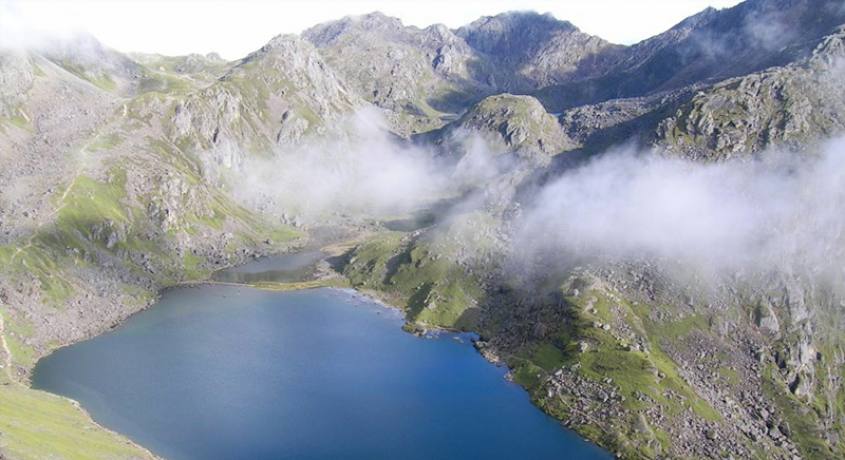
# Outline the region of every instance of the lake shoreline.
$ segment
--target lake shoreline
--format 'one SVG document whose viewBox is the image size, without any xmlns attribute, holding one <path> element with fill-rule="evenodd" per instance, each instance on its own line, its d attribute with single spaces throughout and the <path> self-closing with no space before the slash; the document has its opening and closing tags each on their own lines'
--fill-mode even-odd
<svg viewBox="0 0 845 460">
<path fill-rule="evenodd" d="M 513 384 L 510 374 L 512 370 L 505 361 L 476 345 L 480 338 L 476 332 L 435 326 L 422 327 L 407 321 L 406 309 L 395 304 L 383 293 L 378 291 L 357 289 L 350 284 L 348 279 L 340 273 L 331 269 L 321 272 L 315 269 L 312 275 L 304 279 L 296 281 L 244 283 L 214 280 L 215 271 L 205 279 L 184 281 L 159 289 L 153 297 L 139 309 L 117 322 L 103 327 L 99 332 L 91 334 L 83 339 L 54 348 L 48 353 L 39 357 L 27 376 L 31 378 L 32 370 L 44 359 L 59 350 L 81 342 L 87 341 L 119 328 L 134 316 L 146 311 L 158 303 L 168 292 L 179 289 L 201 288 L 207 286 L 221 286 L 253 289 L 270 292 L 290 292 L 320 289 L 331 289 L 348 293 L 401 315 L 403 325 L 401 329 L 406 333 L 423 338 L 430 338 L 439 334 L 472 334 L 471 342 L 475 353 L 481 356 L 488 365 L 508 369 L 503 379 Z M 360 237 L 335 243 L 318 248 L 326 253 L 314 266 L 325 262 L 328 258 L 340 256 L 360 241 Z M 81 410 L 86 417 L 99 427 L 106 431 L 127 439 L 132 444 L 150 454 L 153 458 L 157 458 L 154 453 L 126 435 L 106 427 L 96 421 L 80 402 L 66 396 L 56 395 L 69 401 Z M 224 270 L 246 266 L 263 258 L 293 256 L 308 250 L 309 246 L 300 246 L 292 251 L 265 255 L 250 261 L 228 267 Z M 532 399 L 525 388 L 517 384 L 520 390 L 526 393 L 530 405 L 547 415 Z M 558 420 L 550 416 L 562 430 L 576 433 Z M 578 434 L 584 442 L 594 444 L 590 440 Z M 29 380 L 25 385 L 35 391 L 45 391 L 30 387 Z"/>
<path fill-rule="evenodd" d="M 319 343 L 321 347 L 329 347 L 329 350 L 338 345 L 342 345 L 340 349 L 346 349 L 343 345 L 343 341 L 337 343 L 329 336 L 324 338 L 320 337 L 320 331 L 328 330 L 343 331 L 354 331 L 352 336 L 347 336 L 347 332 L 342 332 L 341 337 L 361 337 L 354 339 L 355 343 L 364 340 L 362 343 L 380 344 L 376 349 L 366 345 L 360 345 L 369 350 L 376 350 L 376 356 L 380 356 L 385 353 L 402 356 L 400 362 L 407 363 L 413 363 L 418 359 L 408 360 L 403 352 L 397 352 L 393 346 L 388 346 L 385 348 L 386 343 L 382 343 L 383 335 L 396 338 L 403 336 L 411 336 L 397 329 L 403 329 L 398 326 L 405 321 L 403 310 L 400 309 L 353 289 L 332 287 L 324 288 L 325 292 L 321 294 L 318 289 L 314 295 L 307 293 L 315 290 L 300 290 L 293 292 L 289 292 L 295 297 L 288 297 L 286 292 L 281 292 L 253 287 L 246 285 L 222 285 L 218 283 L 211 283 L 205 284 L 197 283 L 190 286 L 185 286 L 180 289 L 173 289 L 162 292 L 162 300 L 159 306 L 163 308 L 155 313 L 138 319 L 129 325 L 131 332 L 126 332 L 123 334 L 110 334 L 102 339 L 99 343 L 90 344 L 69 354 L 65 353 L 61 357 L 55 358 L 47 365 L 46 370 L 43 367 L 39 370 L 37 379 L 34 381 L 38 382 L 39 388 L 57 388 L 47 383 L 45 387 L 45 382 L 56 381 L 61 382 L 65 375 L 71 376 L 75 375 L 73 370 L 75 367 L 72 363 L 75 361 L 67 361 L 69 356 L 78 355 L 81 349 L 84 356 L 85 350 L 99 349 L 110 355 L 115 356 L 114 360 L 104 360 L 93 358 L 93 361 L 89 361 L 86 367 L 88 371 L 83 370 L 79 371 L 88 375 L 90 380 L 82 380 L 84 381 L 92 381 L 95 386 L 84 386 L 79 388 L 116 387 L 118 394 L 125 388 L 128 392 L 137 391 L 132 389 L 136 387 L 136 383 L 143 386 L 137 378 L 133 376 L 133 372 L 141 370 L 150 366 L 150 363 L 142 364 L 148 360 L 137 361 L 133 360 L 129 361 L 122 357 L 119 351 L 120 347 L 114 348 L 114 344 L 122 340 L 121 337 L 129 337 L 130 344 L 129 345 L 131 350 L 146 349 L 146 347 L 138 348 L 137 343 L 131 341 L 133 337 L 145 337 L 138 340 L 160 340 L 157 335 L 153 338 L 147 334 L 153 331 L 157 334 L 162 331 L 175 330 L 181 331 L 175 336 L 180 337 L 192 336 L 190 337 L 204 337 L 205 333 L 195 334 L 196 327 L 205 328 L 207 326 L 195 326 L 198 324 L 195 319 L 202 318 L 201 324 L 206 324 L 206 320 L 219 325 L 213 328 L 207 329 L 212 337 L 218 337 L 218 333 L 213 330 L 224 331 L 228 329 L 223 336 L 235 341 L 244 345 L 248 351 L 251 347 L 250 343 L 254 343 L 255 338 L 254 333 L 259 332 L 262 334 L 271 334 L 267 337 L 273 337 L 272 341 L 276 341 L 276 337 L 288 337 L 288 340 L 293 337 L 288 335 L 294 331 L 301 331 L 308 336 L 314 336 L 319 337 L 308 341 L 316 340 L 315 344 Z M 440 345 L 422 346 L 421 351 L 429 350 L 421 356 L 422 362 L 427 362 L 436 363 L 436 367 L 445 367 L 447 369 L 461 370 L 459 373 L 468 373 L 472 375 L 476 373 L 481 369 L 479 376 L 486 375 L 485 379 L 493 378 L 493 380 L 500 382 L 502 386 L 500 388 L 499 384 L 493 385 L 489 383 L 483 387 L 482 393 L 492 391 L 495 393 L 499 391 L 503 388 L 512 388 L 504 392 L 512 396 L 506 398 L 501 404 L 512 405 L 516 402 L 517 406 L 522 405 L 519 413 L 525 414 L 527 409 L 536 422 L 538 418 L 546 421 L 541 423 L 548 425 L 542 432 L 546 434 L 538 434 L 536 441 L 539 446 L 548 446 L 546 447 L 536 447 L 540 449 L 545 449 L 557 443 L 572 443 L 574 439 L 578 439 L 576 445 L 580 446 L 582 442 L 586 444 L 581 448 L 589 452 L 593 448 L 599 449 L 595 445 L 589 444 L 574 432 L 563 427 L 558 421 L 544 413 L 532 403 L 521 387 L 512 383 L 507 383 L 502 377 L 504 371 L 490 371 L 498 366 L 491 366 L 489 362 L 474 349 L 460 348 L 462 351 L 458 352 L 444 344 L 452 341 L 452 334 L 448 331 L 443 330 L 443 335 L 436 333 L 422 338 L 441 339 Z M 101 402 L 93 406 L 93 413 L 99 413 L 98 417 L 102 417 L 103 404 L 107 404 L 109 414 L 114 411 L 118 416 L 129 413 L 128 421 L 137 425 L 146 427 L 141 430 L 141 438 L 145 441 L 136 441 L 143 445 L 148 445 L 161 455 L 178 457 L 179 459 L 182 454 L 177 455 L 173 453 L 172 448 L 176 447 L 176 452 L 182 451 L 182 444 L 166 444 L 169 442 L 155 437 L 149 438 L 150 432 L 147 432 L 150 426 L 143 423 L 145 419 L 143 415 L 132 415 L 136 412 L 126 412 L 126 404 L 133 404 L 125 401 L 118 405 L 114 406 L 109 405 L 108 401 L 122 401 L 122 399 L 115 399 L 115 394 L 111 393 L 107 392 L 102 394 L 102 398 Z M 269 311 L 275 311 L 274 315 L 278 314 L 287 315 L 305 315 L 314 319 L 321 318 L 321 321 L 331 318 L 319 328 L 310 332 L 305 332 L 309 329 L 304 324 L 311 324 L 309 319 L 306 323 L 299 325 L 295 323 L 282 322 L 287 326 L 278 329 L 270 324 L 274 322 L 269 322 L 265 325 L 259 326 L 260 329 L 253 329 L 254 326 L 265 322 L 255 323 L 256 314 Z M 418 382 L 421 393 L 416 396 L 419 397 L 423 394 L 429 394 L 439 398 L 438 394 L 444 390 L 437 385 L 431 386 L 425 382 L 429 380 L 433 382 L 438 382 L 447 375 L 451 375 L 451 372 L 435 372 L 434 368 L 430 368 L 426 365 L 417 364 L 417 367 L 423 366 L 415 372 L 424 372 L 428 376 L 421 380 L 411 379 L 415 382 Z M 371 379 L 375 378 L 379 385 L 387 385 L 399 375 L 405 375 L 407 369 L 403 370 L 404 364 L 394 368 L 395 364 L 389 364 L 397 358 L 395 357 L 381 364 L 376 364 L 377 369 L 380 365 L 383 370 L 374 372 L 364 372 Z M 514 415 L 510 416 L 503 415 L 502 417 L 496 417 L 488 423 L 493 424 L 489 429 L 494 429 L 491 433 L 505 426 L 510 426 L 515 423 L 521 423 L 519 416 Z M 320 388 L 337 388 L 333 391 L 349 395 L 344 388 L 349 385 L 355 385 L 355 380 L 346 380 L 348 379 L 334 380 L 330 378 L 319 381 L 329 384 L 324 387 L 321 384 Z M 456 352 L 460 355 L 466 356 L 462 359 L 469 359 L 477 364 L 467 367 L 463 365 L 455 367 L 456 363 L 451 363 L 451 359 L 447 357 Z M 285 358 L 280 361 L 276 360 L 268 360 L 259 356 L 247 357 L 252 355 L 249 353 L 245 353 L 242 358 L 252 362 L 258 362 L 262 363 L 281 362 L 287 363 L 290 358 Z M 119 380 L 115 381 L 103 381 L 97 376 L 99 372 L 104 372 L 110 375 L 121 376 L 123 383 Z M 457 341 L 462 343 L 466 346 L 471 346 L 472 337 L 456 334 Z M 410 343 L 413 349 L 420 348 L 421 344 L 428 341 L 417 342 L 417 340 L 405 341 L 408 339 L 403 339 L 399 341 L 406 344 L 399 348 L 405 347 Z M 370 358 L 366 358 L 366 353 L 363 355 L 353 353 L 353 356 L 360 357 L 369 366 L 381 362 L 381 358 L 375 361 L 371 361 Z M 506 440 L 501 440 L 513 448 L 517 444 L 512 444 L 514 439 L 521 439 L 519 440 L 532 439 L 524 434 L 514 438 L 512 436 L 510 441 Z M 202 363 L 191 356 L 190 352 L 186 355 L 178 354 L 177 361 L 182 360 L 188 360 L 192 362 Z M 359 323 L 363 313 L 365 321 L 376 325 L 377 329 L 373 330 L 369 327 L 363 327 Z M 444 448 L 454 442 L 460 443 L 460 437 L 456 440 L 447 437 L 448 441 L 441 440 L 446 443 L 442 445 L 438 444 L 436 448 Z M 194 397 L 201 401 L 207 399 L 203 397 L 204 391 L 201 386 L 195 390 L 191 390 L 197 392 Z M 308 347 L 302 350 L 307 355 L 317 352 L 319 356 L 329 357 L 331 355 L 326 355 Z M 447 396 L 444 394 L 445 399 L 441 400 L 437 403 L 441 405 L 446 404 L 446 407 L 451 407 L 448 401 L 456 396 L 454 395 Z M 473 411 L 469 412 L 463 412 L 465 416 L 474 416 L 470 414 L 476 414 L 483 413 L 492 409 L 489 405 L 486 409 L 479 409 L 480 412 Z M 384 318 L 388 323 L 373 319 L 366 320 L 367 317 L 372 318 L 377 317 L 366 315 L 367 311 Z M 377 376 L 383 375 L 386 372 L 394 372 L 393 369 L 397 372 L 392 379 L 383 379 Z M 479 391 L 481 387 L 476 386 L 466 387 L 462 390 L 460 385 L 453 391 L 467 391 L 468 387 L 473 391 Z M 478 435 L 478 433 L 488 433 L 486 428 L 481 427 L 469 429 Z M 442 350 L 444 346 L 454 351 L 448 353 L 442 357 L 437 357 L 441 352 L 436 350 Z M 360 313 L 355 313 L 357 308 L 348 309 L 347 306 L 354 307 L 360 303 L 365 306 L 364 310 L 360 310 Z M 209 290 L 196 294 L 190 293 L 194 288 L 198 289 L 206 286 Z M 291 310 L 287 308 L 277 309 L 276 306 L 281 305 L 287 305 L 292 306 L 295 304 L 298 308 Z M 243 441 L 245 450 L 255 447 L 248 441 Z M 146 354 L 138 355 L 138 360 L 143 356 L 161 356 L 161 353 L 152 352 L 152 355 Z M 445 412 L 439 411 L 435 408 L 430 409 L 440 414 L 445 417 L 448 417 L 448 410 Z M 341 316 L 335 317 L 333 313 L 331 316 L 325 317 L 326 311 L 334 311 Z M 335 369 L 334 365 L 331 360 L 322 364 L 330 368 Z M 221 367 L 221 361 L 210 367 L 226 369 L 226 365 Z M 78 375 L 75 377 L 69 377 L 71 382 L 81 382 Z M 392 411 L 400 408 L 403 406 L 394 406 L 392 402 L 388 404 Z M 138 431 L 126 431 L 125 425 L 123 430 L 118 430 L 138 435 Z M 369 412 L 369 408 L 366 412 L 356 412 L 353 405 L 352 413 L 357 413 L 361 415 Z M 108 365 L 109 361 L 116 361 L 120 363 L 116 369 L 113 363 Z M 232 304 L 233 300 L 219 300 L 220 299 L 233 299 L 238 298 L 243 299 Z M 349 322 L 340 318 L 353 319 L 351 318 L 358 318 L 358 320 Z M 161 411 L 162 409 L 156 406 L 155 409 L 151 407 L 150 411 Z M 172 321 L 176 318 L 185 318 L 187 321 Z M 338 299 L 336 303 L 325 300 L 332 298 Z M 250 307 L 245 310 L 241 310 L 237 305 Z M 560 436 L 558 441 L 551 442 L 549 436 L 556 439 Z M 295 299 L 307 299 L 304 304 L 299 304 L 300 300 Z M 180 364 L 180 369 L 190 368 L 190 366 L 186 367 L 184 364 Z M 262 400 L 261 392 L 258 392 L 256 398 Z M 216 356 L 220 357 L 219 352 L 209 351 Z M 170 447 L 162 448 L 161 442 L 163 442 Z M 114 425 L 114 417 L 111 415 L 112 420 L 109 426 Z M 274 299 L 284 299 L 281 304 L 277 304 L 278 300 Z M 282 348 L 290 350 L 289 345 L 284 345 Z M 282 297 L 275 297 L 276 293 L 285 295 Z M 347 385 L 338 385 L 339 382 L 346 382 Z M 184 316 L 185 312 L 190 312 L 190 316 Z M 230 358 L 223 358 L 224 362 L 228 362 Z M 226 371 L 226 375 L 233 375 L 230 371 Z M 169 400 L 165 395 L 161 401 Z M 259 342 L 263 344 L 265 339 L 259 339 Z M 347 368 L 346 364 L 337 369 Z M 388 311 L 395 314 L 384 315 Z M 434 361 L 431 361 L 432 357 L 432 352 L 435 357 Z M 244 330 L 244 325 L 253 325 L 248 327 Z M 271 310 L 265 310 L 269 304 Z M 90 402 L 90 398 L 81 398 Z M 186 452 L 192 452 L 188 446 Z M 198 350 L 195 346 L 189 349 Z M 225 402 L 225 394 L 221 394 Z M 492 434 L 482 434 L 482 436 L 488 436 Z M 44 380 L 47 375 L 51 375 L 54 377 L 48 377 Z M 501 401 L 497 398 L 491 401 Z M 209 303 L 213 299 L 218 299 L 213 301 L 214 303 Z M 149 331 L 144 333 L 139 335 L 142 331 Z M 293 445 L 300 445 L 295 441 Z M 208 381 L 217 381 L 215 378 Z M 161 346 L 169 348 L 166 344 Z M 79 385 L 79 383 L 74 383 L 71 385 Z M 122 426 L 117 423 L 116 427 Z M 66 364 L 55 364 L 64 362 Z M 200 368 L 204 367 L 199 363 Z M 161 372 L 168 372 L 165 369 Z M 129 382 L 127 387 L 123 387 L 128 384 L 125 382 Z M 382 394 L 379 391 L 375 394 Z M 497 425 L 499 428 L 492 428 Z M 150 439 L 157 439 L 151 442 Z M 314 299 L 318 299 L 316 304 Z M 172 307 L 177 307 L 175 311 Z M 223 321 L 222 326 L 219 321 Z M 117 352 L 117 356 L 112 354 Z M 465 358 L 471 356 L 475 358 Z M 518 398 L 516 400 L 512 399 L 514 397 Z M 73 391 L 69 394 L 74 395 Z M 198 349 L 204 349 L 203 346 Z M 241 358 L 235 358 L 240 361 Z M 153 433 L 155 432 L 155 428 L 153 428 Z M 231 349 L 228 345 L 226 348 Z M 501 389 L 496 391 L 495 388 Z M 163 343 L 167 343 L 166 339 Z M 345 363 L 345 359 L 341 360 Z M 385 404 L 383 400 L 381 404 Z M 172 331 L 170 336 L 173 336 Z M 364 333 L 364 336 L 359 335 Z M 284 343 L 289 343 L 285 340 Z M 252 291 L 252 293 L 245 292 Z M 342 340 L 349 340 L 348 338 Z M 359 366 L 352 366 L 356 368 Z M 296 362 L 295 360 L 290 363 Z M 339 446 L 343 445 L 342 442 Z M 261 302 L 256 304 L 255 302 Z M 285 375 L 284 373 L 279 375 Z M 124 371 L 119 370 L 124 369 Z M 253 379 L 253 377 L 248 378 Z"/>
</svg>

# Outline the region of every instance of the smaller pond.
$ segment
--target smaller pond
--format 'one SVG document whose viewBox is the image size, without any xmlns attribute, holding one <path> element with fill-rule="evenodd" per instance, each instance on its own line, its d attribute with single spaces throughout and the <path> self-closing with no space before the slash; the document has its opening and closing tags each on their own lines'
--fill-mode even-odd
<svg viewBox="0 0 845 460">
<path fill-rule="evenodd" d="M 212 279 L 216 281 L 235 283 L 248 284 L 266 281 L 287 282 L 293 282 L 305 279 L 312 275 L 318 262 L 328 255 L 320 250 L 306 250 L 298 253 L 262 257 L 244 265 L 215 272 Z"/>
</svg>

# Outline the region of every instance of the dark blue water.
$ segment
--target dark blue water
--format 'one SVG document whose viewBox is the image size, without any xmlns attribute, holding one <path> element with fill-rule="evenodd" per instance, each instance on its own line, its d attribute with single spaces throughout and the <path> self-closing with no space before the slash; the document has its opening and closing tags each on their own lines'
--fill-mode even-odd
<svg viewBox="0 0 845 460">
<path fill-rule="evenodd" d="M 537 459 L 586 459 L 611 457 L 567 430 L 533 406 L 523 389 L 503 379 L 505 371 L 486 362 L 463 336 L 443 335 L 433 339 L 419 338 L 401 331 L 401 316 L 349 291 L 324 289 L 292 292 L 269 292 L 225 285 L 169 290 L 156 306 L 135 316 L 113 332 L 60 350 L 38 363 L 33 378 L 34 387 L 75 398 L 103 425 L 125 434 L 160 455 L 174 459 L 446 459 L 450 458 Z"/>
</svg>

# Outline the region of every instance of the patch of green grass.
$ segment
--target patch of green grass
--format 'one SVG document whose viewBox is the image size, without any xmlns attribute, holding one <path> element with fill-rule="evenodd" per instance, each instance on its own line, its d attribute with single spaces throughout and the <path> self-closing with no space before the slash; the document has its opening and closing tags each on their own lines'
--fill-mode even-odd
<svg viewBox="0 0 845 460">
<path fill-rule="evenodd" d="M 652 323 L 651 330 L 659 336 L 668 340 L 676 340 L 680 338 L 688 336 L 693 331 L 705 331 L 709 330 L 709 321 L 707 317 L 703 315 L 691 315 L 672 322 Z"/>
<path fill-rule="evenodd" d="M 660 397 L 653 364 L 648 358 L 639 353 L 627 352 L 610 340 L 603 339 L 600 345 L 589 351 L 579 356 L 580 368 L 582 375 L 593 380 L 600 381 L 606 378 L 611 378 L 614 384 L 626 398 L 625 405 L 632 409 L 642 409 L 646 406 L 635 398 L 636 392 L 642 392 L 654 398 Z"/>
<path fill-rule="evenodd" d="M 737 371 L 733 368 L 726 366 L 719 366 L 717 370 L 720 376 L 722 376 L 729 385 L 737 385 L 740 381 Z"/>
<path fill-rule="evenodd" d="M 614 300 L 599 290 L 591 290 L 578 297 L 565 297 L 571 308 L 571 316 L 568 324 L 559 331 L 552 340 L 539 343 L 528 357 L 539 368 L 551 371 L 564 365 L 580 364 L 579 372 L 587 378 L 601 382 L 608 377 L 625 397 L 624 406 L 633 411 L 642 410 L 655 403 L 665 406 L 668 413 L 678 413 L 689 408 L 705 420 L 720 420 L 719 414 L 697 394 L 679 375 L 676 364 L 661 350 L 658 342 L 667 337 L 678 338 L 698 327 L 704 320 L 695 317 L 660 328 L 639 316 L 648 312 L 647 307 L 641 306 L 638 313 L 628 301 Z M 596 320 L 610 324 L 616 316 L 621 316 L 627 324 L 647 339 L 649 352 L 628 350 L 611 332 L 593 326 Z M 653 402 L 638 401 L 637 394 L 647 395 Z M 580 352 L 579 342 L 586 342 L 589 346 L 586 352 Z"/>
<path fill-rule="evenodd" d="M 372 289 L 378 289 L 383 288 L 387 278 L 388 262 L 400 251 L 402 242 L 402 234 L 398 232 L 386 232 L 372 238 L 355 248 L 343 272 L 354 286 Z"/>
<path fill-rule="evenodd" d="M 112 92 L 118 87 L 110 75 L 104 73 L 100 74 L 90 74 L 81 66 L 69 60 L 65 59 L 56 63 L 69 72 L 82 79 L 86 80 L 101 89 L 110 92 Z"/>
<path fill-rule="evenodd" d="M 10 116 L 0 116 L 0 132 L 6 132 L 5 126 L 10 125 L 19 129 L 27 131 L 32 131 L 32 127 L 22 108 L 17 108 Z"/>
<path fill-rule="evenodd" d="M 38 357 L 35 349 L 27 344 L 25 340 L 33 335 L 33 330 L 32 325 L 16 318 L 11 315 L 6 309 L 0 310 L 0 314 L 3 318 L 4 330 L 4 336 L 12 356 L 11 357 L 13 362 L 25 368 L 31 368 L 35 363 Z"/>
<path fill-rule="evenodd" d="M 9 245 L 0 245 L 0 268 L 6 266 L 10 263 L 13 256 L 17 248 L 13 246 Z"/>
<path fill-rule="evenodd" d="M 195 85 L 190 80 L 177 75 L 174 75 L 161 72 L 152 71 L 141 80 L 138 89 L 140 93 L 153 92 L 176 94 L 182 95 L 186 94 L 192 90 L 196 89 Z"/>
<path fill-rule="evenodd" d="M 77 459 L 110 459 L 153 458 L 148 452 L 130 443 L 126 438 L 103 429 L 91 421 L 89 417 L 69 400 L 47 393 L 29 389 L 17 384 L 0 385 L 0 446 L 6 455 L 19 460 L 57 458 L 72 460 Z"/>
<path fill-rule="evenodd" d="M 88 149 L 92 151 L 107 150 L 113 149 L 118 146 L 122 143 L 124 139 L 120 134 L 116 133 L 110 133 L 102 135 L 96 137 L 93 142 L 89 144 Z"/>
<path fill-rule="evenodd" d="M 183 269 L 185 273 L 185 277 L 188 279 L 202 279 L 208 276 L 211 271 L 202 267 L 204 259 L 191 253 L 185 253 L 183 257 Z"/>
<path fill-rule="evenodd" d="M 74 293 L 74 287 L 63 278 L 59 276 L 60 271 L 59 264 L 54 255 L 35 244 L 22 248 L 19 252 L 16 247 L 4 257 L 8 257 L 2 268 L 10 275 L 18 275 L 25 274 L 33 276 L 37 279 L 44 303 L 54 306 L 59 306 Z"/>
<path fill-rule="evenodd" d="M 108 92 L 112 92 L 117 89 L 117 85 L 114 81 L 110 76 L 106 74 L 94 76 L 85 76 L 86 79 L 96 86 Z"/>
<path fill-rule="evenodd" d="M 8 118 L 9 122 L 13 125 L 19 128 L 24 129 L 28 129 L 30 123 L 22 115 L 18 113 L 13 116 Z"/>
<path fill-rule="evenodd" d="M 445 327 L 471 328 L 475 317 L 470 311 L 484 294 L 477 281 L 466 273 L 463 268 L 448 258 L 432 252 L 427 241 L 402 241 L 403 234 L 396 232 L 385 232 L 358 246 L 354 251 L 344 271 L 353 286 L 385 292 L 396 298 L 407 311 L 408 319 L 422 325 Z"/>
<path fill-rule="evenodd" d="M 796 443 L 804 457 L 810 459 L 824 459 L 838 457 L 830 450 L 818 428 L 821 424 L 816 414 L 803 403 L 793 396 L 782 382 L 778 381 L 775 375 L 776 371 L 773 365 L 769 364 L 763 371 L 763 391 L 776 405 L 781 411 L 790 428 L 792 438 Z M 838 454 L 843 454 L 841 446 Z"/>
<path fill-rule="evenodd" d="M 544 370 L 528 361 L 524 361 L 514 367 L 513 374 L 513 378 L 516 383 L 530 390 L 538 387 L 544 374 Z"/>
<path fill-rule="evenodd" d="M 117 223 L 129 223 L 126 206 L 121 202 L 125 195 L 126 172 L 122 170 L 116 170 L 109 182 L 100 182 L 85 176 L 78 176 L 65 197 L 64 205 L 59 212 L 57 220 L 57 226 L 66 231 L 80 231 L 86 233 L 93 240 L 92 225 L 107 220 Z"/>
<path fill-rule="evenodd" d="M 32 368 L 38 358 L 37 354 L 34 349 L 26 344 L 16 336 L 6 334 L 6 341 L 12 355 L 13 361 L 24 368 Z"/>
<path fill-rule="evenodd" d="M 532 356 L 531 361 L 533 362 L 546 371 L 550 372 L 564 365 L 565 357 L 561 350 L 555 346 L 549 343 L 544 343 L 539 345 Z"/>
<path fill-rule="evenodd" d="M 416 240 L 406 250 L 391 261 L 396 267 L 389 275 L 388 284 L 408 296 L 409 318 L 419 323 L 437 326 L 454 327 L 472 327 L 464 323 L 464 314 L 476 305 L 483 295 L 483 291 L 476 280 L 448 256 L 448 250 L 435 242 Z"/>
</svg>

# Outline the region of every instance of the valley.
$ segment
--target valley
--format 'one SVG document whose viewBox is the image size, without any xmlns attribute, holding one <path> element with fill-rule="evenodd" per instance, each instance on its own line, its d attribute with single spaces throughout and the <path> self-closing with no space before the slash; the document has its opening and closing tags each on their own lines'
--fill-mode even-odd
<svg viewBox="0 0 845 460">
<path fill-rule="evenodd" d="M 12 458 L 153 458 L 159 451 L 102 419 L 104 412 L 33 388 L 35 364 L 113 336 L 156 313 L 173 292 L 248 292 L 269 298 L 322 296 L 336 288 L 352 289 L 400 309 L 404 331 L 422 336 L 443 330 L 475 334 L 474 347 L 489 361 L 503 366 L 536 406 L 572 431 L 620 458 L 835 458 L 845 455 L 845 345 L 843 299 L 845 141 L 845 7 L 831 0 L 749 0 L 731 8 L 706 10 L 649 39 L 630 46 L 612 44 L 548 15 L 524 12 L 485 17 L 454 30 L 440 24 L 420 29 L 378 12 L 317 25 L 298 35 L 279 35 L 246 57 L 230 62 L 215 55 L 163 56 L 119 53 L 87 35 L 26 49 L 0 47 L 0 361 L 0 456 Z M 298 254 L 309 268 L 288 274 L 290 254 Z M 500 388 L 500 375 L 482 384 Z"/>
</svg>

